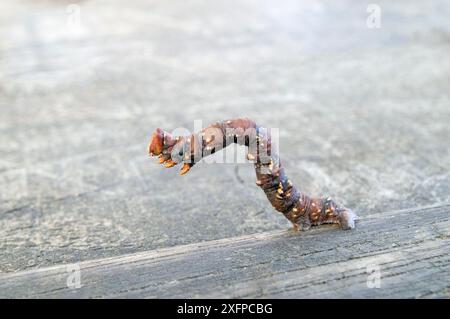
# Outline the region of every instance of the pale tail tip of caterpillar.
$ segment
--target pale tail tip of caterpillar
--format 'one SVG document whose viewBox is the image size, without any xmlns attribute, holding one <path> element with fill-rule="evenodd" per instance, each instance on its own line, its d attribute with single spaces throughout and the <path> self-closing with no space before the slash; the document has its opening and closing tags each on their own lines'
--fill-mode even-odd
<svg viewBox="0 0 450 319">
<path fill-rule="evenodd" d="M 359 216 L 355 214 L 352 210 L 348 209 L 342 211 L 340 217 L 339 221 L 340 221 L 341 228 L 345 230 L 350 230 L 355 228 L 355 223 L 358 219 L 359 221 Z"/>
</svg>

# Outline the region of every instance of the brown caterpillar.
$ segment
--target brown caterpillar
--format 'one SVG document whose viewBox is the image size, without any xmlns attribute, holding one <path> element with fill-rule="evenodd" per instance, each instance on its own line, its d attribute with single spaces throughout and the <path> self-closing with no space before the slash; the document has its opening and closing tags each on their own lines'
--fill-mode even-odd
<svg viewBox="0 0 450 319">
<path fill-rule="evenodd" d="M 250 120 L 241 118 L 218 122 L 205 128 L 201 131 L 188 136 L 174 136 L 158 128 L 153 134 L 149 146 L 149 155 L 158 156 L 160 164 L 164 164 L 167 169 L 183 162 L 180 174 L 184 175 L 201 159 L 218 151 L 233 143 L 248 146 L 247 159 L 254 162 L 257 180 L 256 184 L 262 188 L 273 207 L 293 223 L 295 229 L 307 230 L 313 225 L 318 225 L 328 223 L 337 223 L 344 229 L 353 229 L 358 218 L 352 211 L 337 203 L 330 198 L 312 198 L 298 190 L 287 177 L 281 163 L 276 145 L 272 139 L 269 131 Z"/>
</svg>

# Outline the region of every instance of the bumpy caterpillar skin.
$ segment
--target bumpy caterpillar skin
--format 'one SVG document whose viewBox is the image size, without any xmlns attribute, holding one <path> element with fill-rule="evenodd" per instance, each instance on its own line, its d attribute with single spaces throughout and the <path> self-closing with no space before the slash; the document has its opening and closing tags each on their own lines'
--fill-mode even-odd
<svg viewBox="0 0 450 319">
<path fill-rule="evenodd" d="M 298 190 L 287 177 L 281 163 L 276 145 L 272 140 L 270 132 L 249 119 L 233 119 L 215 123 L 199 132 L 188 136 L 173 136 L 159 128 L 153 133 L 149 148 L 149 155 L 159 157 L 159 163 L 163 164 L 168 168 L 183 163 L 180 174 L 184 175 L 190 170 L 192 166 L 203 158 L 216 152 L 233 143 L 248 146 L 247 159 L 254 162 L 257 180 L 256 184 L 262 188 L 273 207 L 284 215 L 293 224 L 295 229 L 307 230 L 312 226 L 330 223 L 335 223 L 340 225 L 342 229 L 353 229 L 358 218 L 352 211 L 337 203 L 330 198 L 312 198 Z"/>
</svg>

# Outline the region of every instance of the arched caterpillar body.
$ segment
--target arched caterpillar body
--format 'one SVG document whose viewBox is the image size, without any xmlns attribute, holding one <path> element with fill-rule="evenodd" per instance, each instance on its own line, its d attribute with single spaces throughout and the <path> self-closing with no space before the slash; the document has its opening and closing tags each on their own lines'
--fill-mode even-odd
<svg viewBox="0 0 450 319">
<path fill-rule="evenodd" d="M 258 125 L 250 119 L 235 119 L 217 122 L 190 136 L 174 136 L 158 128 L 153 134 L 149 146 L 149 155 L 159 157 L 159 162 L 169 168 L 178 164 L 183 163 L 180 174 L 184 175 L 190 170 L 192 166 L 203 158 L 216 152 L 233 143 L 248 146 L 247 158 L 254 163 L 257 179 L 256 183 L 263 191 L 274 208 L 285 216 L 293 224 L 296 229 L 307 230 L 313 225 L 318 225 L 328 223 L 337 223 L 344 229 L 351 229 L 355 227 L 355 222 L 358 218 L 352 211 L 337 203 L 330 198 L 313 198 L 298 190 L 287 177 L 279 157 L 278 150 L 269 131 Z"/>
</svg>

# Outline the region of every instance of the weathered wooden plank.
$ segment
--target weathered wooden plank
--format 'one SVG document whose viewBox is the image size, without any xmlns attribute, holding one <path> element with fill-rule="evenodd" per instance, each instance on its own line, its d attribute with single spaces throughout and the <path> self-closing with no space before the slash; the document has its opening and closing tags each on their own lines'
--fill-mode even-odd
<svg viewBox="0 0 450 319">
<path fill-rule="evenodd" d="M 261 190 L 255 186 L 254 170 L 244 165 L 199 164 L 181 179 L 176 169 L 163 171 L 146 156 L 147 142 L 156 127 L 194 129 L 194 120 L 202 120 L 204 125 L 230 117 L 247 116 L 268 127 L 279 128 L 281 156 L 291 179 L 307 193 L 334 197 L 362 216 L 375 212 L 435 204 L 450 199 L 450 154 L 448 146 L 450 127 L 449 89 L 450 85 L 449 0 L 432 0 L 415 2 L 380 0 L 376 1 L 383 9 L 383 28 L 374 30 L 366 27 L 366 6 L 355 0 L 325 1 L 320 6 L 314 1 L 285 0 L 281 7 L 278 0 L 266 0 L 263 5 L 253 0 L 228 1 L 165 0 L 109 0 L 106 7 L 102 1 L 0 1 L 0 272 L 12 272 L 114 256 L 287 228 L 284 218 L 276 216 Z M 79 29 L 72 25 L 76 7 L 80 10 Z M 417 19 L 417 12 L 426 12 L 427 20 Z"/>
<path fill-rule="evenodd" d="M 2 275 L 0 279 L 0 297 L 30 297 L 34 298 L 53 297 L 64 298 L 81 297 L 90 298 L 113 297 L 202 297 L 297 297 L 448 297 L 450 284 L 450 204 L 427 208 L 373 214 L 362 220 L 355 231 L 342 231 L 331 226 L 317 229 L 304 233 L 295 233 L 291 231 L 279 231 L 186 245 L 128 255 Z M 69 288 L 67 284 L 71 269 L 80 268 L 80 288 Z M 377 284 L 377 274 L 374 270 L 380 273 L 379 288 L 369 288 Z"/>
</svg>

